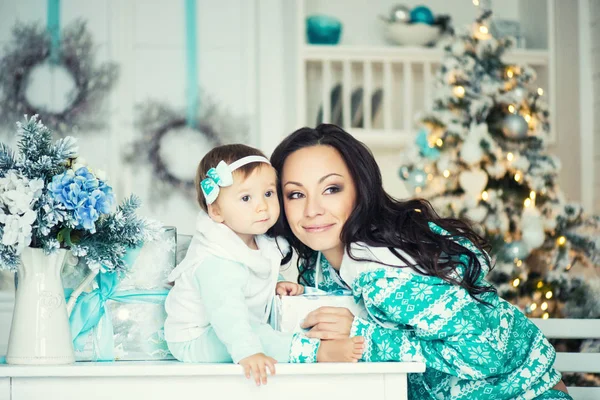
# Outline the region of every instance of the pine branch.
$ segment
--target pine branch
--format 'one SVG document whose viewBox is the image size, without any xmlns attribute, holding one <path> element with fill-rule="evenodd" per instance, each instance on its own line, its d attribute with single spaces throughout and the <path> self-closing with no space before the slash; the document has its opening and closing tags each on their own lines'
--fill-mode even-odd
<svg viewBox="0 0 600 400">
<path fill-rule="evenodd" d="M 12 149 L 5 144 L 0 142 L 0 176 L 3 177 L 7 171 L 16 168 L 17 161 Z"/>
</svg>

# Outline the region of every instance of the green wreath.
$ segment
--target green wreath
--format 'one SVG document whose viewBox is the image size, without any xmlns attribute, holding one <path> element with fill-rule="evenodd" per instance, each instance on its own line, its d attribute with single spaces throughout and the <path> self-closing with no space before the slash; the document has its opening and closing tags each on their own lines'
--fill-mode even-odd
<svg viewBox="0 0 600 400">
<path fill-rule="evenodd" d="M 118 67 L 113 63 L 105 63 L 95 68 L 94 59 L 95 51 L 90 33 L 87 31 L 85 22 L 78 20 L 66 27 L 61 34 L 59 67 L 64 68 L 73 78 L 75 88 L 69 95 L 69 105 L 61 112 L 52 112 L 43 107 L 32 106 L 25 95 L 33 69 L 49 60 L 51 47 L 50 38 L 45 28 L 38 24 L 25 24 L 19 23 L 12 29 L 12 40 L 7 46 L 0 63 L 0 125 L 13 127 L 14 121 L 21 120 L 24 115 L 33 115 L 38 114 L 45 124 L 60 135 L 77 131 L 103 128 L 106 123 L 106 118 L 99 110 L 101 101 L 114 85 L 118 74 Z"/>
<path fill-rule="evenodd" d="M 136 127 L 143 136 L 132 144 L 132 150 L 124 156 L 128 163 L 150 164 L 157 184 L 152 185 L 152 196 L 151 200 L 156 201 L 168 197 L 175 188 L 182 192 L 191 199 L 195 199 L 195 183 L 193 179 L 183 179 L 173 172 L 171 168 L 161 155 L 162 150 L 164 150 L 164 140 L 167 135 L 187 126 L 185 112 L 179 112 L 167 105 L 156 101 L 150 101 L 138 106 L 136 122 Z M 198 116 L 195 126 L 192 130 L 201 139 L 207 142 L 207 152 L 211 148 L 223 144 L 248 142 L 248 130 L 243 119 L 232 116 L 219 110 L 218 106 L 206 98 L 200 103 L 204 104 L 202 113 Z M 196 164 L 200 161 L 204 154 L 194 155 Z M 170 152 L 181 152 L 184 148 L 165 149 Z"/>
</svg>

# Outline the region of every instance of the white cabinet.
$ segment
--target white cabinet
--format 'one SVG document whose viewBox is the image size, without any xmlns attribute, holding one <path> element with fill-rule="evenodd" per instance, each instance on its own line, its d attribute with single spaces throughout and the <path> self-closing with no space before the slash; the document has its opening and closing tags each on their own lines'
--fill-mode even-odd
<svg viewBox="0 0 600 400">
<path fill-rule="evenodd" d="M 435 48 L 398 46 L 386 43 L 378 14 L 386 14 L 395 1 L 369 2 L 365 0 L 298 0 L 296 12 L 297 36 L 297 53 L 296 124 L 313 126 L 321 121 L 339 124 L 372 148 L 398 149 L 414 138 L 415 115 L 430 108 L 434 77 L 443 56 L 443 49 Z M 526 2 L 511 1 L 495 2 L 493 9 L 502 18 L 518 20 L 529 47 L 513 50 L 505 56 L 507 62 L 530 65 L 536 70 L 538 77 L 535 88 L 541 87 L 547 95 L 552 117 L 555 103 L 554 77 L 554 5 L 553 0 L 531 0 Z M 340 45 L 311 45 L 306 42 L 306 17 L 315 14 L 324 14 L 338 17 L 343 23 L 342 38 Z M 449 14 L 457 30 L 474 19 L 478 11 L 470 1 L 460 0 L 435 1 L 424 1 L 436 14 Z"/>
<path fill-rule="evenodd" d="M 234 399 L 238 398 L 262 400 L 286 398 L 290 400 L 346 398 L 367 398 L 375 400 L 398 400 L 407 399 L 407 374 L 412 373 L 421 373 L 426 369 L 423 363 L 370 363 L 276 364 L 277 375 L 269 377 L 267 386 L 256 387 L 253 381 L 245 379 L 240 365 L 224 364 L 191 364 L 174 361 L 159 362 L 128 362 L 80 363 L 62 366 L 22 366 L 0 365 L 0 400 L 27 400 L 31 399 L 64 400 L 77 400 L 83 398 L 92 400 L 141 398 L 161 400 L 171 398 L 182 399 Z"/>
</svg>

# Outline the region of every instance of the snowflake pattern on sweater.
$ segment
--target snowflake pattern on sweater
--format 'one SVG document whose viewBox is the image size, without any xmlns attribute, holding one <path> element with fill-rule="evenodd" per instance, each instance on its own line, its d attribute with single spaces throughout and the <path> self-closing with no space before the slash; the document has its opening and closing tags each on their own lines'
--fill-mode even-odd
<svg viewBox="0 0 600 400">
<path fill-rule="evenodd" d="M 309 338 L 299 333 L 295 333 L 292 338 L 289 360 L 290 363 L 317 363 L 317 354 L 320 343 L 320 339 Z"/>
<path fill-rule="evenodd" d="M 466 290 L 436 277 L 420 275 L 405 268 L 375 266 L 349 282 L 356 300 L 363 300 L 370 316 L 369 320 L 355 317 L 350 336 L 365 336 L 366 348 L 361 361 L 374 362 L 397 361 L 420 361 L 426 364 L 425 374 L 409 374 L 409 399 L 447 399 L 454 400 L 477 399 L 536 399 L 541 400 L 572 399 L 569 395 L 551 388 L 559 382 L 561 375 L 553 368 L 555 350 L 535 325 L 515 307 L 493 293 L 486 293 L 482 297 L 491 307 L 472 298 Z M 343 289 L 331 275 L 333 269 L 324 257 L 320 257 L 322 277 L 318 288 L 329 291 Z M 487 259 L 467 238 L 456 239 L 460 245 L 476 254 L 484 267 L 488 265 Z M 306 271 L 303 276 L 304 283 L 314 285 L 314 268 Z M 434 224 L 429 224 L 432 230 L 441 235 L 451 234 Z M 380 326 L 383 321 L 387 327 Z"/>
</svg>

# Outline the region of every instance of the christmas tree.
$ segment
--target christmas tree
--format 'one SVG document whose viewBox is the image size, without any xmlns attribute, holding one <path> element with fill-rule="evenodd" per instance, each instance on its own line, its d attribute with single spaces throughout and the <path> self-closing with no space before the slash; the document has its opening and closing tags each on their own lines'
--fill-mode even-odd
<svg viewBox="0 0 600 400">
<path fill-rule="evenodd" d="M 514 38 L 496 39 L 490 34 L 491 10 L 482 10 L 481 15 L 465 33 L 459 34 L 446 46 L 441 68 L 436 75 L 432 111 L 420 119 L 422 127 L 417 136 L 416 145 L 404 154 L 400 175 L 418 196 L 429 199 L 439 215 L 469 219 L 480 233 L 490 240 L 495 268 L 487 278 L 497 287 L 500 295 L 517 305 L 531 317 L 555 317 L 600 318 L 600 287 L 597 267 L 600 262 L 600 218 L 586 216 L 580 205 L 568 203 L 556 180 L 561 162 L 547 151 L 550 130 L 548 109 L 542 89 L 533 86 L 536 76 L 535 70 L 527 66 L 505 63 L 502 55 L 514 45 Z"/>
</svg>

